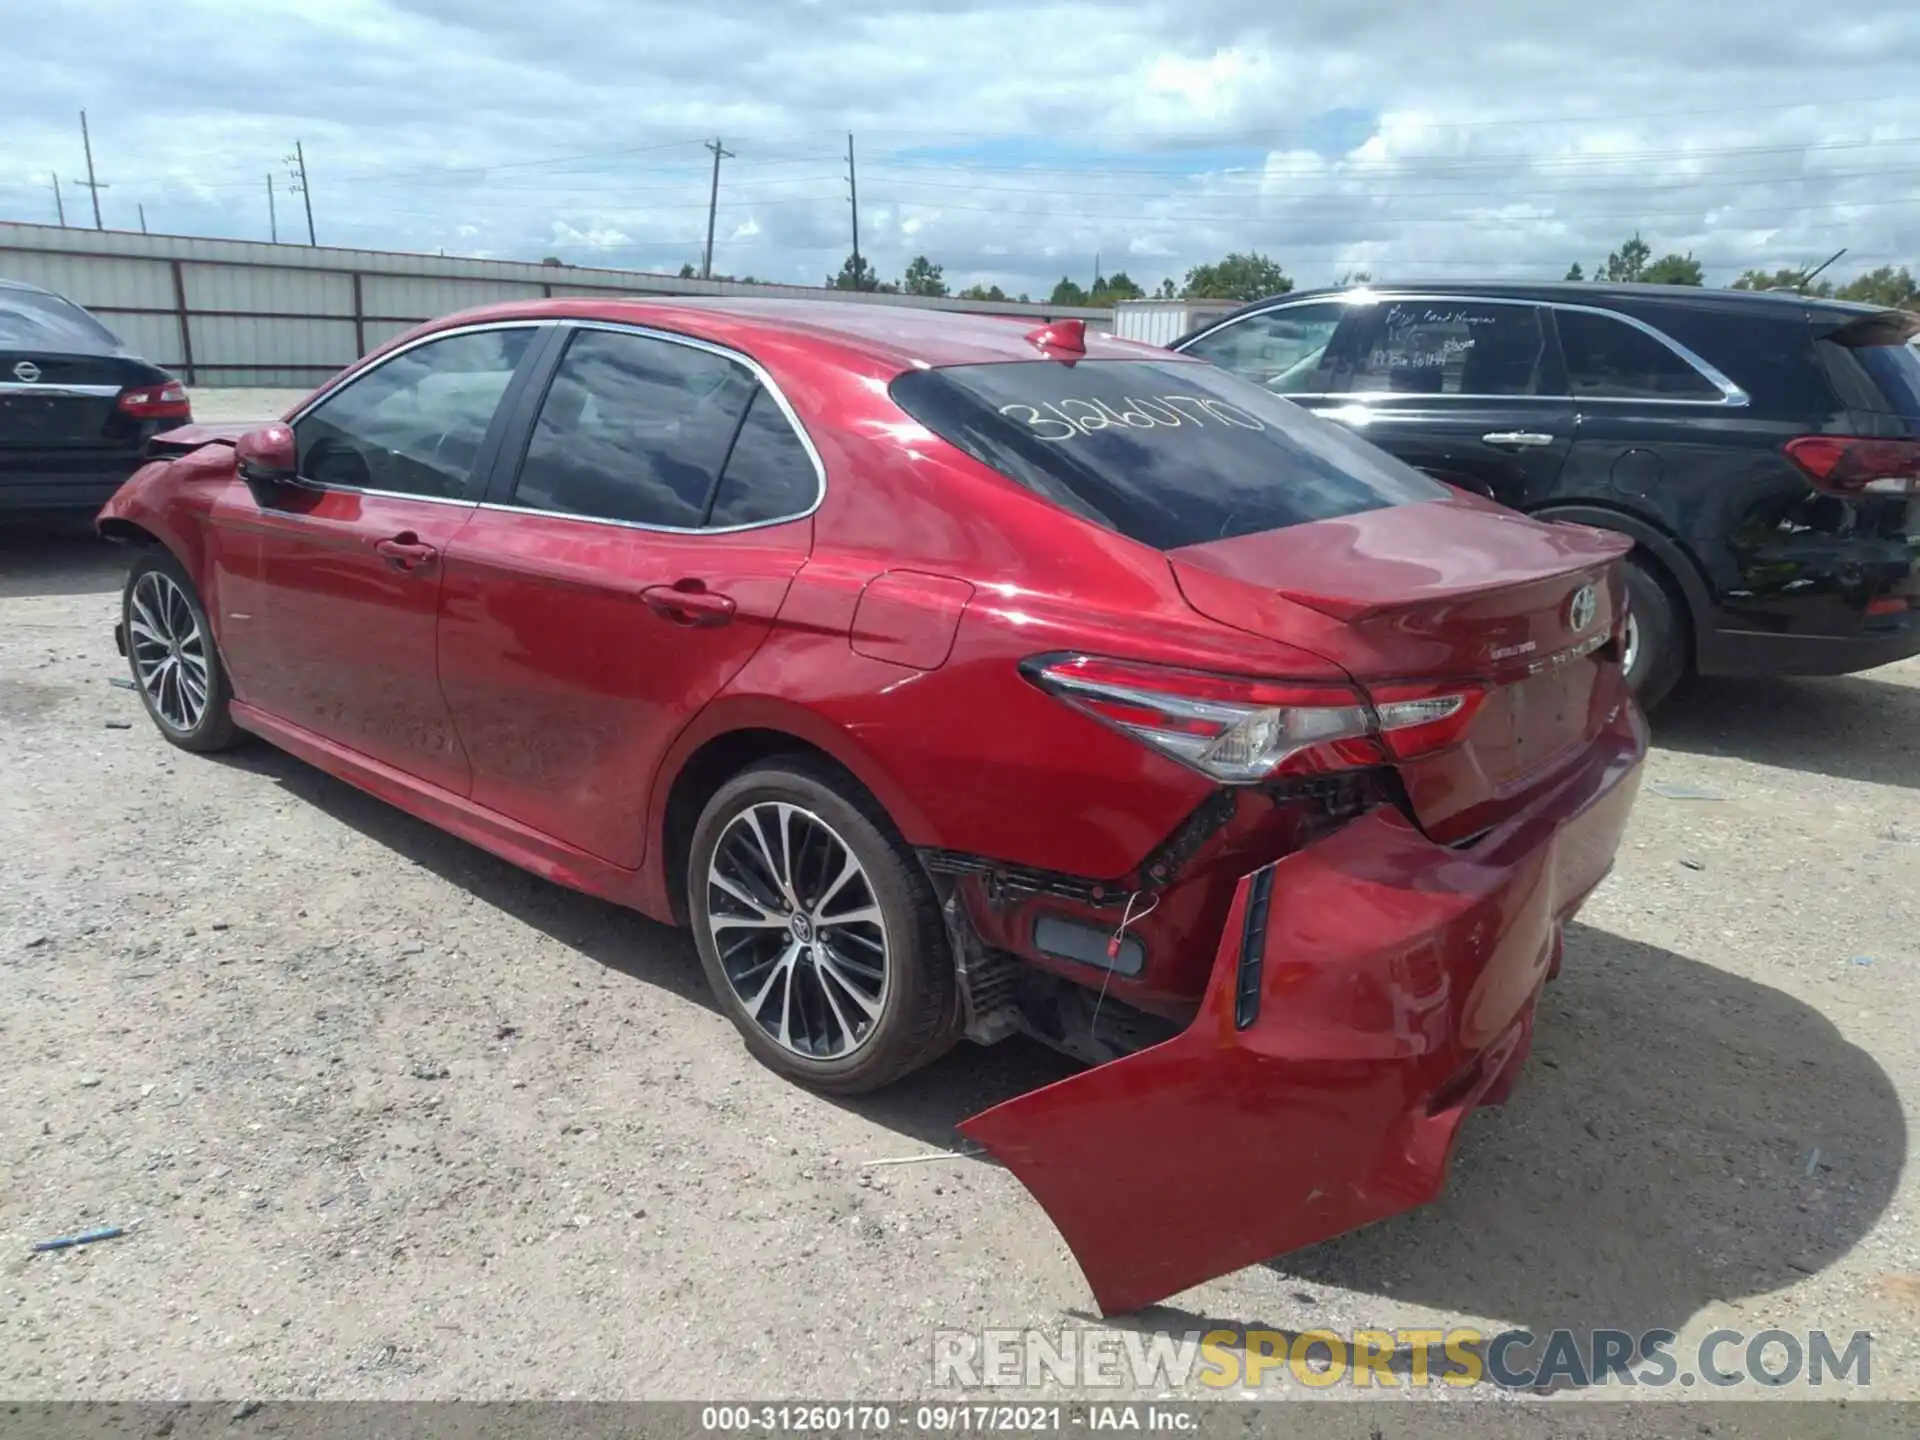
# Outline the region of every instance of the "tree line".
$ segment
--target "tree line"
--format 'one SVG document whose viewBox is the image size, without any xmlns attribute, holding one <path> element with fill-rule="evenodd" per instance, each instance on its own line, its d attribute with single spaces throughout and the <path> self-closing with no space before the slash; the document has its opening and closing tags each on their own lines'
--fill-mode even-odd
<svg viewBox="0 0 1920 1440">
<path fill-rule="evenodd" d="M 1293 291 L 1294 283 L 1277 262 L 1255 251 L 1230 253 L 1218 261 L 1189 268 L 1180 282 L 1169 276 L 1149 291 L 1122 270 L 1111 275 L 1096 274 L 1090 287 L 1063 276 L 1044 299 L 1049 305 L 1109 308 L 1119 301 L 1149 298 L 1247 302 Z M 1812 276 L 1808 270 L 1746 270 L 1729 287 L 1744 290 L 1795 290 L 1809 295 L 1920 310 L 1920 281 L 1904 266 L 1883 266 L 1839 284 Z M 1030 294 L 1009 295 L 997 285 L 974 285 L 953 292 L 944 279 L 943 267 L 924 254 L 913 257 L 898 280 L 882 281 L 869 260 L 849 254 L 838 273 L 826 277 L 825 285 L 833 289 L 1002 302 L 1033 303 Z M 1592 269 L 1591 281 L 1605 283 L 1645 283 L 1704 286 L 1703 266 L 1689 253 L 1657 256 L 1637 232 Z M 1370 283 L 1369 272 L 1355 271 L 1341 277 L 1340 286 Z M 1576 261 L 1563 278 L 1574 283 L 1590 278 Z M 697 273 L 691 264 L 682 266 L 681 278 L 693 278 Z"/>
</svg>

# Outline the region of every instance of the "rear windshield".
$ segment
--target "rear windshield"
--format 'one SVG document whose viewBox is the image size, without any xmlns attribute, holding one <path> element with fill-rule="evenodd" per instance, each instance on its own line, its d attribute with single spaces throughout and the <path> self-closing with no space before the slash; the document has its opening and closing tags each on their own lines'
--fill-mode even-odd
<svg viewBox="0 0 1920 1440">
<path fill-rule="evenodd" d="M 121 341 L 88 313 L 62 298 L 50 294 L 9 288 L 0 289 L 0 343 L 55 349 L 64 342 L 79 342 L 80 348 L 91 351 L 103 348 L 118 349 Z"/>
<path fill-rule="evenodd" d="M 1442 497 L 1447 490 L 1347 431 L 1210 365 L 1187 361 L 1034 361 L 909 371 L 892 382 L 892 397 L 915 421 L 972 456 L 1075 513 L 1142 543 L 1165 550 Z"/>
</svg>

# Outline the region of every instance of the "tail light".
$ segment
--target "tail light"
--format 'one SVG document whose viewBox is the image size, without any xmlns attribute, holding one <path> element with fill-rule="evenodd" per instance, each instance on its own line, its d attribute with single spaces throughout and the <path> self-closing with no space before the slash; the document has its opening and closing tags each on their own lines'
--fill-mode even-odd
<svg viewBox="0 0 1920 1440">
<path fill-rule="evenodd" d="M 1786 443 L 1785 451 L 1818 490 L 1839 495 L 1875 494 L 1920 495 L 1920 441 L 1819 435 L 1801 437 Z"/>
<path fill-rule="evenodd" d="M 1405 760 L 1443 748 L 1458 741 L 1484 692 L 1462 684 L 1383 686 L 1370 697 L 1351 687 L 1321 683 L 1256 680 L 1082 656 L 1036 657 L 1021 668 L 1031 681 L 1062 701 L 1222 783 L 1253 783 L 1276 776 L 1320 773 Z"/>
<path fill-rule="evenodd" d="M 121 392 L 116 403 L 121 412 L 139 419 L 177 418 L 191 419 L 191 408 L 186 389 L 178 380 L 161 383 L 127 388 Z"/>
</svg>

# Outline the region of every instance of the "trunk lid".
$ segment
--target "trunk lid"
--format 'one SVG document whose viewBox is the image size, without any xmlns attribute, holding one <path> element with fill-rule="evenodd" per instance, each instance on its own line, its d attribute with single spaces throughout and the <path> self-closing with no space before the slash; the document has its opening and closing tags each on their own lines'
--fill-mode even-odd
<svg viewBox="0 0 1920 1440">
<path fill-rule="evenodd" d="M 151 372 L 142 363 L 111 355 L 62 354 L 0 342 L 0 447 L 93 446 L 124 446 L 138 426 L 116 411 L 116 398 L 124 387 L 141 382 Z"/>
<path fill-rule="evenodd" d="M 1457 682 L 1483 693 L 1459 745 L 1399 763 L 1400 773 L 1421 824 L 1437 839 L 1456 842 L 1492 825 L 1599 734 L 1625 694 L 1614 635 L 1625 601 L 1619 562 L 1632 542 L 1588 527 L 1543 524 L 1470 496 L 1397 506 L 1169 551 L 1173 573 L 1189 605 L 1222 624 L 1301 646 L 1340 665 L 1376 697 L 1394 682 Z"/>
</svg>

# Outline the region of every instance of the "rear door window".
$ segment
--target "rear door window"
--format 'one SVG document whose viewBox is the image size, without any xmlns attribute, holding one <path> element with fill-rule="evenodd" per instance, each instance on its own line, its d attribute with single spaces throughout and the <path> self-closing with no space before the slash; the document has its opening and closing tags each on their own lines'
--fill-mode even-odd
<svg viewBox="0 0 1920 1440">
<path fill-rule="evenodd" d="M 1165 550 L 1441 497 L 1447 490 L 1349 432 L 1214 366 L 1178 361 L 1035 361 L 910 370 L 893 381 L 892 398 L 914 419 L 961 450 L 1072 512 L 1142 543 Z"/>
<path fill-rule="evenodd" d="M 665 528 L 694 529 L 702 525 L 721 470 L 757 383 L 748 367 L 723 355 L 692 345 L 624 332 L 580 330 L 572 338 L 543 400 L 510 503 L 530 509 Z"/>
<path fill-rule="evenodd" d="M 1183 347 L 1183 351 L 1233 372 L 1276 394 L 1333 394 L 1345 388 L 1346 377 L 1336 360 L 1335 335 L 1350 312 L 1347 306 L 1337 303 L 1317 303 L 1290 306 L 1252 314 L 1204 335 Z"/>
<path fill-rule="evenodd" d="M 1357 392 L 1421 395 L 1529 396 L 1541 393 L 1547 352 L 1538 310 L 1530 305 L 1438 300 L 1400 300 L 1374 308 L 1372 330 L 1365 336 L 1350 389 Z"/>
<path fill-rule="evenodd" d="M 1584 310 L 1558 309 L 1554 314 L 1572 395 L 1580 398 L 1696 400 L 1716 402 L 1725 399 L 1722 390 L 1669 345 L 1624 320 Z"/>
<path fill-rule="evenodd" d="M 706 523 L 714 527 L 737 527 L 794 517 L 809 511 L 819 495 L 819 474 L 811 455 L 771 393 L 763 387 L 755 391 L 729 455 Z"/>
</svg>

